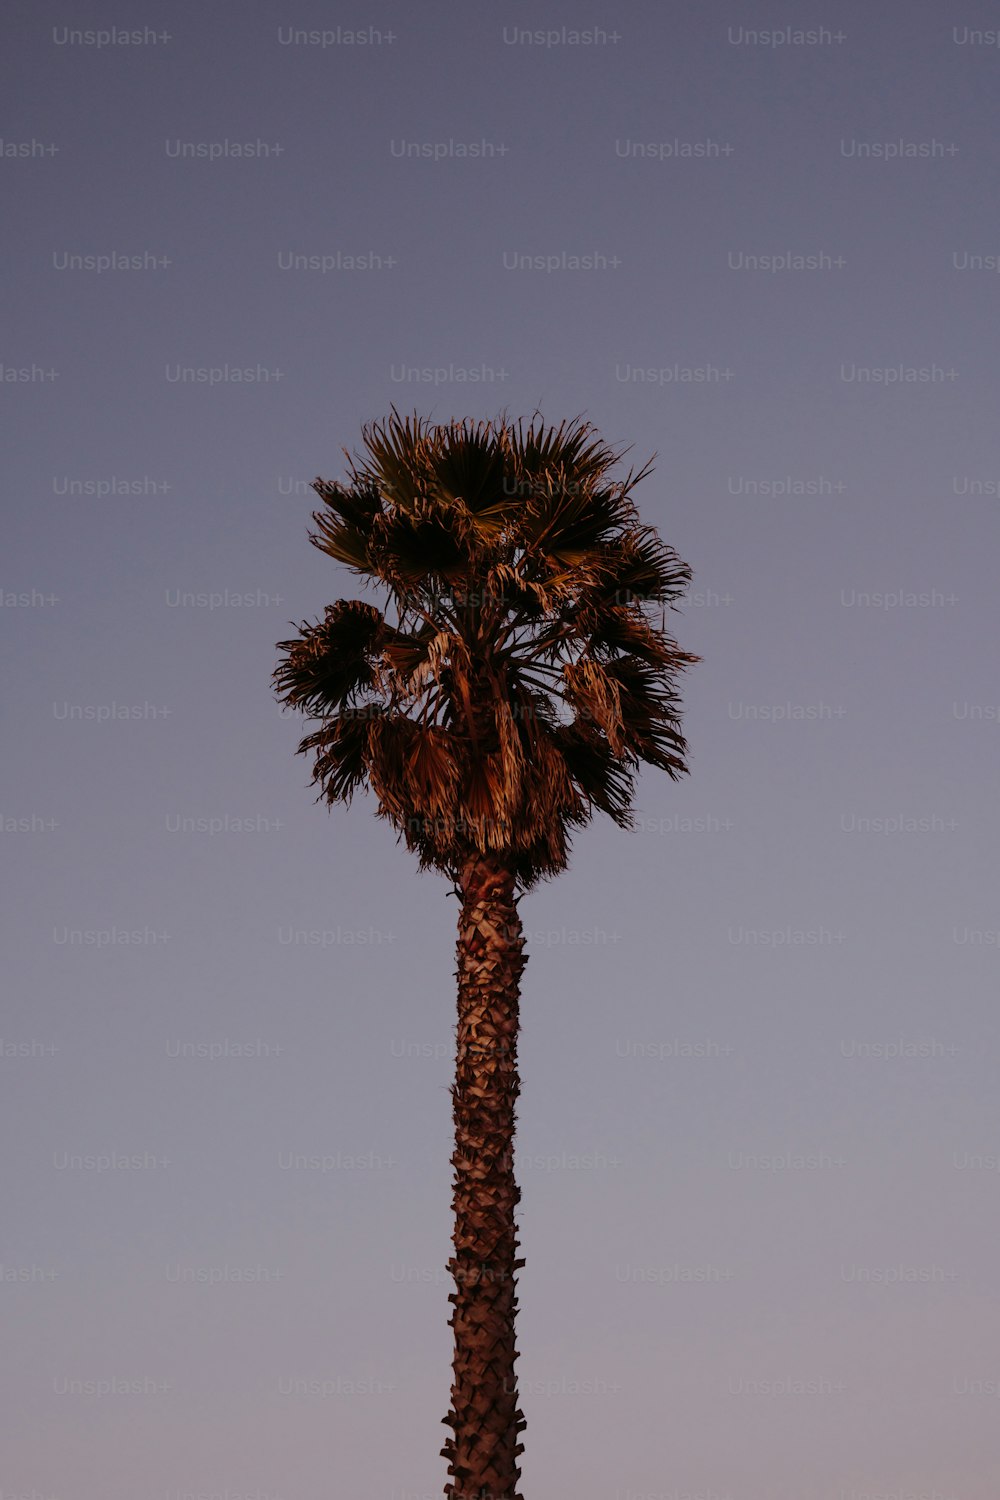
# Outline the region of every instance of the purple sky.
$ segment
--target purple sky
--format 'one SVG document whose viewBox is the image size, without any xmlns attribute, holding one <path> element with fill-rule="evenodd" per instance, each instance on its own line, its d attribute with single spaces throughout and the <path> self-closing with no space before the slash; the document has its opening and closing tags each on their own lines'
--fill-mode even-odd
<svg viewBox="0 0 1000 1500">
<path fill-rule="evenodd" d="M 313 477 L 342 478 L 364 423 L 397 408 L 433 418 L 585 414 L 635 468 L 659 455 L 634 500 L 695 573 L 674 634 L 703 660 L 682 682 L 691 776 L 642 775 L 633 834 L 597 814 L 563 875 L 527 896 L 517 1171 L 522 1188 L 519 1342 L 525 1500 L 994 1500 L 1000 1476 L 997 764 L 1000 453 L 997 9 L 987 4 L 588 7 L 269 4 L 21 4 L 7 6 L 3 170 L 8 213 L 2 366 L 9 535 L 0 585 L 11 660 L 1 832 L 8 863 L 3 1079 L 1 1495 L 62 1500 L 420 1500 L 441 1495 L 450 1376 L 451 1080 L 456 903 L 360 796 L 350 810 L 314 806 L 298 716 L 283 716 L 270 691 L 277 641 L 360 584 L 308 544 Z M 125 28 L 145 41 L 86 39 L 86 28 Z"/>
</svg>

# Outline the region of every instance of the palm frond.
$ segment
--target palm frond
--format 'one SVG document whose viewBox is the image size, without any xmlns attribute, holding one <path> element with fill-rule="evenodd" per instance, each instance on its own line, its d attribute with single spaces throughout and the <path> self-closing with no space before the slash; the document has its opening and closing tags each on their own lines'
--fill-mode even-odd
<svg viewBox="0 0 1000 1500">
<path fill-rule="evenodd" d="M 353 700 L 358 693 L 375 687 L 377 678 L 373 658 L 378 653 L 385 626 L 381 611 L 364 601 L 350 600 L 327 606 L 323 620 L 311 625 L 303 621 L 298 638 L 279 643 L 279 648 L 287 654 L 274 675 L 280 699 L 290 706 L 327 714 Z"/>
<path fill-rule="evenodd" d="M 325 800 L 330 806 L 336 801 L 350 802 L 354 794 L 364 782 L 368 773 L 368 748 L 370 724 L 382 711 L 380 706 L 372 705 L 360 710 L 348 709 L 302 740 L 297 753 L 315 752 L 313 783 L 319 783 L 322 789 L 317 800 Z"/>
<path fill-rule="evenodd" d="M 275 673 L 276 691 L 318 723 L 298 748 L 314 755 L 314 777 L 329 805 L 366 784 L 376 796 L 378 816 L 391 822 L 425 868 L 455 876 L 474 852 L 498 851 L 523 890 L 560 872 L 569 856 L 572 830 L 585 825 L 596 809 L 629 828 L 636 771 L 643 761 L 675 778 L 688 771 L 676 680 L 695 658 L 646 616 L 644 605 L 670 605 L 683 596 L 693 574 L 652 527 L 641 523 L 630 493 L 649 468 L 616 481 L 609 472 L 620 457 L 581 416 L 555 425 L 457 420 L 435 426 L 392 409 L 389 419 L 363 427 L 364 459 L 348 459 L 350 483 L 317 479 L 314 545 L 367 580 L 385 585 L 399 616 L 395 625 L 370 604 L 341 600 L 279 647 L 285 657 Z"/>
</svg>

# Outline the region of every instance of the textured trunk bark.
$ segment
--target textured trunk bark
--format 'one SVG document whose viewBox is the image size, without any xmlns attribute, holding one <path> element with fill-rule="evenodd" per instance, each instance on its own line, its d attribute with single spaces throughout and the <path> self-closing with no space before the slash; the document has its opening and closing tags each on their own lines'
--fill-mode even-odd
<svg viewBox="0 0 1000 1500">
<path fill-rule="evenodd" d="M 519 1089 L 516 1059 L 520 975 L 526 963 L 521 925 L 513 898 L 514 879 L 499 856 L 483 855 L 469 860 L 462 872 L 458 946 L 458 1017 L 456 1081 L 452 1091 L 455 1136 L 454 1169 L 454 1255 L 448 1264 L 458 1289 L 450 1295 L 455 1346 L 450 1414 L 442 1420 L 454 1430 L 441 1452 L 449 1461 L 448 1500 L 523 1500 L 518 1491 L 522 1445 L 517 1439 L 526 1422 L 518 1406 L 515 1370 L 515 1272 L 524 1262 L 516 1258 L 517 1242 L 514 1212 L 520 1196 L 513 1170 L 515 1103 Z"/>
</svg>

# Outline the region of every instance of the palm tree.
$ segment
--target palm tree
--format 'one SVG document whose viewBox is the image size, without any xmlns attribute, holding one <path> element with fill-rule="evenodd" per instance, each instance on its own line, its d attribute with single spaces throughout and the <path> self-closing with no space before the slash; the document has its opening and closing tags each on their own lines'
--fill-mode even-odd
<svg viewBox="0 0 1000 1500">
<path fill-rule="evenodd" d="M 517 1500 L 524 1416 L 518 1406 L 515 1339 L 518 1189 L 513 1166 L 520 977 L 527 960 L 518 909 L 521 894 L 567 868 L 571 829 L 587 823 L 595 807 L 630 828 L 634 773 L 642 760 L 676 779 L 687 771 L 674 676 L 700 659 L 681 650 L 665 630 L 665 608 L 684 593 L 692 572 L 638 516 L 629 492 L 650 470 L 613 482 L 605 476 L 618 457 L 580 418 L 546 429 L 506 421 L 430 425 L 416 415 L 403 421 L 393 406 L 390 420 L 362 428 L 367 461 L 350 463 L 350 485 L 315 480 L 322 503 L 310 541 L 366 581 L 386 587 L 396 621 L 364 600 L 340 600 L 278 648 L 285 654 L 274 674 L 277 697 L 319 722 L 297 748 L 314 754 L 313 780 L 329 807 L 366 785 L 419 864 L 448 876 L 459 899 L 457 1057 L 452 1099 L 455 1132 L 453 1302 L 454 1355 L 445 1494 L 451 1500 Z M 662 605 L 659 629 L 642 606 Z"/>
</svg>

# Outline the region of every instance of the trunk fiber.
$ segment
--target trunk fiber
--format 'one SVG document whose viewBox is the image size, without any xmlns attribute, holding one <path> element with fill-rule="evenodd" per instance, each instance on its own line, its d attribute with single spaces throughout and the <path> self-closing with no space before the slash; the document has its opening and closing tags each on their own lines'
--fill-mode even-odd
<svg viewBox="0 0 1000 1500">
<path fill-rule="evenodd" d="M 526 1424 L 518 1405 L 515 1369 L 515 1272 L 524 1262 L 516 1258 L 517 1242 L 514 1212 L 520 1196 L 513 1170 L 514 1105 L 519 1091 L 516 1057 L 520 976 L 524 966 L 522 927 L 513 898 L 514 879 L 499 856 L 483 855 L 470 859 L 462 872 L 458 945 L 458 1016 L 456 1080 L 452 1093 L 455 1134 L 454 1169 L 454 1255 L 448 1264 L 458 1289 L 448 1296 L 453 1305 L 454 1355 L 450 1414 L 442 1420 L 453 1429 L 441 1453 L 449 1460 L 446 1500 L 518 1500 L 520 1432 Z"/>
</svg>

